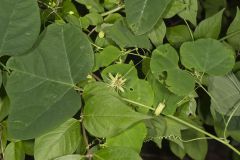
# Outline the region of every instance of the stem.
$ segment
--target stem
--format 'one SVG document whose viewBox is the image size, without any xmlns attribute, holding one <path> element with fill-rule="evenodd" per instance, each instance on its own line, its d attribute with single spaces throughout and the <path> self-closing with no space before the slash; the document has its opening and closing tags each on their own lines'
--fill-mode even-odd
<svg viewBox="0 0 240 160">
<path fill-rule="evenodd" d="M 125 101 L 136 105 L 141 107 L 146 108 L 150 110 L 155 111 L 155 109 L 146 105 L 133 101 L 125 98 L 120 98 Z"/>
<path fill-rule="evenodd" d="M 194 37 L 191 29 L 187 21 L 184 19 L 184 21 L 186 24 L 190 34 L 192 41 L 194 41 Z"/>
<path fill-rule="evenodd" d="M 238 31 L 233 32 L 228 35 L 226 35 L 226 36 L 221 38 L 220 40 L 219 38 L 219 41 L 223 41 L 234 36 L 235 36 L 240 33 L 240 30 L 236 30 Z"/>
<path fill-rule="evenodd" d="M 194 125 L 191 124 L 181 119 L 171 115 L 163 115 L 174 120 L 191 128 L 194 129 L 199 132 L 204 134 L 209 137 L 216 140 L 217 141 L 225 145 L 232 150 L 237 154 L 240 155 L 240 151 L 238 150 L 227 142 L 226 139 L 222 140 L 222 139 L 215 136 L 205 131 L 204 130 L 194 126 Z M 145 105 L 128 99 L 124 98 L 121 99 L 123 100 L 130 103 L 137 105 L 141 107 L 143 107 L 154 111 L 155 109 L 151 107 Z"/>
<path fill-rule="evenodd" d="M 87 152 L 87 156 L 88 154 L 87 158 L 90 160 L 92 159 L 92 155 L 91 157 L 92 154 L 89 148 L 90 146 L 88 140 L 88 139 L 85 128 L 84 127 L 82 122 L 81 121 L 81 125 L 83 137 L 85 143 L 87 147 L 86 146 Z"/>
<path fill-rule="evenodd" d="M 118 7 L 106 12 L 101 14 L 102 17 L 109 15 L 122 9 L 126 6 L 122 5 L 120 6 L 118 6 Z"/>
<path fill-rule="evenodd" d="M 238 150 L 227 142 L 226 140 L 223 140 L 205 131 L 204 130 L 194 126 L 195 125 L 193 125 L 189 123 L 174 116 L 170 115 L 165 115 L 165 116 L 174 120 L 187 126 L 191 128 L 196 130 L 197 131 L 202 133 L 213 139 L 214 139 L 219 142 L 225 145 L 232 150 L 237 154 L 240 155 L 240 151 Z"/>
</svg>

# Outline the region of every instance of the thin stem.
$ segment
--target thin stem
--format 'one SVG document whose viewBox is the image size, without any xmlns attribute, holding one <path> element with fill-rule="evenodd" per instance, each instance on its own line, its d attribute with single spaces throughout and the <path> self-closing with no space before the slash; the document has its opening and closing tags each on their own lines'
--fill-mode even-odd
<svg viewBox="0 0 240 160">
<path fill-rule="evenodd" d="M 214 139 L 219 142 L 225 145 L 235 152 L 236 154 L 240 155 L 240 150 L 239 152 L 236 148 L 229 144 L 227 140 L 225 139 L 222 140 L 222 139 L 215 136 L 205 131 L 204 130 L 194 126 L 194 125 L 191 124 L 181 119 L 171 115 L 163 115 L 174 120 L 191 128 L 196 130 L 197 131 L 206 135 L 207 136 L 212 138 L 213 139 Z M 123 100 L 130 103 L 146 108 L 154 111 L 155 109 L 151 107 L 145 105 L 128 99 L 124 98 L 121 99 Z"/>
<path fill-rule="evenodd" d="M 101 14 L 102 17 L 109 15 L 122 9 L 126 6 L 122 5 L 120 6 L 118 6 L 118 7 L 106 12 Z"/>
<path fill-rule="evenodd" d="M 83 137 L 85 143 L 87 147 L 86 146 L 87 152 L 87 156 L 88 154 L 87 158 L 90 160 L 92 159 L 92 155 L 91 157 L 92 154 L 89 148 L 90 146 L 89 141 L 88 143 L 88 139 L 85 128 L 82 122 L 81 121 L 81 125 Z"/>
<path fill-rule="evenodd" d="M 126 98 L 121 98 L 122 100 L 128 102 L 132 104 L 134 104 L 141 107 L 146 108 L 150 110 L 155 111 L 155 109 L 146 105 L 133 101 Z"/>
<path fill-rule="evenodd" d="M 240 33 L 240 30 L 238 30 L 229 34 L 224 37 L 223 36 L 220 40 L 219 38 L 219 41 L 223 41 L 234 36 L 235 36 Z"/>
<path fill-rule="evenodd" d="M 171 115 L 165 115 L 165 116 L 174 120 L 187 126 L 195 130 L 208 136 L 208 137 L 212 137 L 210 138 L 214 139 L 219 142 L 225 145 L 232 150 L 237 154 L 240 155 L 240 151 L 238 150 L 227 142 L 225 139 L 223 140 L 205 131 L 204 130 L 194 126 L 194 125 L 191 124 L 181 119 Z"/>
<path fill-rule="evenodd" d="M 93 43 L 90 44 L 92 45 L 98 49 L 104 50 L 102 49 L 105 49 Z"/>
<path fill-rule="evenodd" d="M 226 139 L 227 138 L 226 134 L 228 126 L 233 116 L 239 108 L 240 104 L 239 102 L 238 105 L 233 111 L 230 115 L 225 125 L 224 131 L 223 135 L 224 133 L 224 138 Z"/>
<path fill-rule="evenodd" d="M 190 34 L 192 41 L 194 41 L 194 37 L 191 29 L 187 21 L 184 19 L 184 21 L 186 24 Z"/>
</svg>

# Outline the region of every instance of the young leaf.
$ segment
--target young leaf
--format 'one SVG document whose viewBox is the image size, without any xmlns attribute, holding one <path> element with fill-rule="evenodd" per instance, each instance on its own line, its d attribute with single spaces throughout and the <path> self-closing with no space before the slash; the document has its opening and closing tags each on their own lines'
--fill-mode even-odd
<svg viewBox="0 0 240 160">
<path fill-rule="evenodd" d="M 146 127 L 144 123 L 139 123 L 130 128 L 118 135 L 114 137 L 108 138 L 106 140 L 106 144 L 104 145 L 111 147 L 115 147 L 113 146 L 120 147 L 124 147 L 133 149 L 138 153 L 140 153 L 143 143 L 145 136 L 146 138 L 147 131 Z"/>
<path fill-rule="evenodd" d="M 167 30 L 166 35 L 167 39 L 171 45 L 172 45 L 178 48 L 182 45 L 181 44 L 187 41 L 190 41 L 191 40 L 191 36 L 187 26 L 185 25 L 176 25 L 178 26 L 168 27 Z"/>
<path fill-rule="evenodd" d="M 40 18 L 39 9 L 37 3 L 37 1 L 33 0 L 26 0 L 22 1 L 14 0 L 8 1 L 10 0 L 3 0 L 1 1 L 0 10 L 0 20 L 1 24 L 0 31 L 0 56 L 7 55 L 15 55 L 23 53 L 30 49 L 33 45 L 37 39 L 40 29 Z"/>
<path fill-rule="evenodd" d="M 237 12 L 235 17 L 233 21 L 230 25 L 227 31 L 227 35 L 229 35 L 229 36 L 233 34 L 234 34 L 236 35 L 232 36 L 226 40 L 235 48 L 233 49 L 240 50 L 240 42 L 239 44 L 240 38 L 240 33 L 239 35 L 240 29 L 240 12 L 239 8 L 237 8 Z M 237 32 L 238 32 L 238 34 L 234 33 Z"/>
<path fill-rule="evenodd" d="M 187 3 L 187 6 L 184 7 L 186 8 L 182 11 L 178 13 L 179 16 L 184 19 L 188 20 L 194 25 L 196 25 L 197 22 L 196 22 L 198 7 L 198 0 L 180 0 L 186 5 Z"/>
<path fill-rule="evenodd" d="M 126 11 L 126 15 L 127 21 L 129 25 L 132 30 L 136 35 L 140 35 L 145 33 L 149 31 L 157 24 L 158 20 L 162 17 L 164 13 L 171 1 L 172 0 L 125 0 Z"/>
<path fill-rule="evenodd" d="M 223 44 L 216 40 L 212 39 L 201 39 L 194 42 L 186 42 L 182 45 L 180 49 L 181 61 L 184 66 L 189 69 L 194 69 L 199 72 L 202 72 L 207 73 L 210 75 L 223 75 L 229 72 L 233 68 L 235 61 L 234 55 L 234 51 L 228 48 Z"/>
<path fill-rule="evenodd" d="M 123 48 L 132 47 L 144 48 L 149 49 L 151 48 L 151 44 L 147 36 L 145 35 L 141 35 L 137 36 L 133 34 L 129 28 L 127 26 L 125 21 L 121 20 L 119 21 L 117 21 L 113 26 L 109 27 L 108 26 L 105 30 L 107 38 L 111 39 L 118 45 Z"/>
<path fill-rule="evenodd" d="M 8 145 L 5 150 L 4 156 L 4 160 L 23 160 L 25 159 L 25 155 L 23 146 L 21 141 L 17 142 L 12 142 L 9 144 Z"/>
<path fill-rule="evenodd" d="M 221 11 L 220 11 L 216 14 L 200 22 L 198 26 L 196 28 L 194 32 L 194 36 L 196 39 L 203 38 L 210 38 L 217 39 L 220 33 L 221 29 L 222 17 L 224 10 L 223 8 Z"/>
<path fill-rule="evenodd" d="M 120 50 L 117 48 L 111 45 L 108 46 L 102 50 L 102 52 L 95 54 L 95 69 L 93 70 L 96 70 L 100 68 L 101 67 L 105 67 L 109 65 L 114 61 L 118 59 L 121 55 L 122 54 Z"/>
<path fill-rule="evenodd" d="M 9 133 L 11 137 L 19 139 L 30 139 L 40 135 L 54 128 L 74 115 L 79 109 L 81 105 L 81 100 L 79 94 L 74 91 L 75 86 L 80 80 L 84 80 L 93 67 L 93 52 L 90 44 L 86 36 L 81 31 L 81 30 L 68 24 L 62 26 L 54 25 L 49 26 L 38 46 L 29 54 L 11 58 L 6 65 L 13 71 L 8 80 L 6 89 L 10 99 L 11 103 L 9 119 L 8 121 Z"/>
<path fill-rule="evenodd" d="M 160 20 L 153 29 L 148 35 L 148 36 L 153 44 L 156 46 L 158 46 L 163 43 L 163 40 L 165 36 L 166 32 L 166 26 L 163 20 Z"/>
<path fill-rule="evenodd" d="M 58 157 L 69 154 L 72 154 L 77 148 L 79 144 L 80 140 L 80 122 L 74 119 L 70 119 L 64 123 L 57 128 L 41 136 L 36 138 L 35 143 L 34 150 L 34 154 L 35 160 L 51 160 Z"/>
<path fill-rule="evenodd" d="M 91 134 L 97 137 L 110 137 L 115 136 L 123 131 L 132 125 L 142 120 L 151 118 L 152 117 L 142 114 L 138 113 L 134 111 L 127 105 L 117 98 L 111 95 L 99 95 L 91 98 L 87 100 L 84 109 L 83 120 L 84 126 L 88 131 Z"/>
<path fill-rule="evenodd" d="M 140 156 L 139 156 L 137 152 L 132 149 L 124 147 L 112 147 L 108 148 L 109 147 L 101 149 L 94 153 L 93 160 L 128 160 L 126 159 L 133 160 L 142 160 Z"/>
</svg>

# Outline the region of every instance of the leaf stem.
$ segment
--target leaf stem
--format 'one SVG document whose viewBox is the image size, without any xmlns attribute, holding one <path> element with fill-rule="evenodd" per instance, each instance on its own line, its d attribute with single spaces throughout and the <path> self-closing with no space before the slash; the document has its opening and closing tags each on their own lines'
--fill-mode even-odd
<svg viewBox="0 0 240 160">
<path fill-rule="evenodd" d="M 238 150 L 230 144 L 229 143 L 226 139 L 222 139 L 207 132 L 202 129 L 199 128 L 177 117 L 170 115 L 163 115 L 174 120 L 191 128 L 199 132 L 204 134 L 209 137 L 216 140 L 217 141 L 225 145 L 237 154 L 240 155 L 240 151 Z M 154 111 L 155 109 L 151 107 L 145 105 L 128 99 L 124 98 L 121 99 L 123 100 L 130 103 L 146 108 Z"/>
<path fill-rule="evenodd" d="M 187 126 L 193 129 L 206 135 L 209 137 L 212 137 L 210 138 L 214 139 L 219 142 L 225 145 L 237 154 L 240 155 L 240 151 L 238 150 L 227 142 L 226 139 L 223 140 L 205 131 L 204 130 L 194 126 L 194 125 L 191 124 L 181 119 L 171 115 L 165 115 L 165 116 L 174 120 Z"/>
<path fill-rule="evenodd" d="M 122 5 L 118 6 L 118 7 L 113 9 L 101 14 L 102 17 L 109 15 L 122 9 L 126 6 L 125 5 Z"/>
<path fill-rule="evenodd" d="M 220 40 L 219 38 L 219 41 L 223 41 L 227 39 L 235 36 L 240 33 L 240 30 L 238 30 L 229 34 L 224 37 L 223 36 Z"/>
<path fill-rule="evenodd" d="M 192 41 L 194 41 L 194 38 L 193 33 L 187 21 L 184 19 L 184 21 L 186 24 L 190 34 Z"/>
<path fill-rule="evenodd" d="M 132 104 L 134 104 L 141 107 L 146 108 L 150 110 L 155 111 L 155 109 L 146 105 L 133 101 L 126 98 L 121 98 L 122 100 L 128 102 Z"/>
</svg>

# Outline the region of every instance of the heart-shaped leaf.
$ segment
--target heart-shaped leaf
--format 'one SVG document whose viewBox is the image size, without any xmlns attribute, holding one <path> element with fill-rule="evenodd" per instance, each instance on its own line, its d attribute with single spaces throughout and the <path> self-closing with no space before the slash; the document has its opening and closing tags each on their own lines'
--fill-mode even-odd
<svg viewBox="0 0 240 160">
<path fill-rule="evenodd" d="M 80 109 L 81 103 L 80 95 L 74 90 L 75 84 L 81 80 L 84 80 L 93 67 L 93 52 L 90 44 L 86 36 L 81 31 L 81 30 L 70 25 L 50 25 L 43 35 L 39 45 L 29 54 L 11 58 L 8 62 L 7 67 L 13 71 L 8 80 L 6 89 L 11 102 L 11 108 L 8 122 L 9 132 L 13 138 L 22 139 L 30 139 L 40 135 L 52 129 L 65 121 L 71 117 Z"/>
<path fill-rule="evenodd" d="M 234 51 L 230 49 L 223 44 L 216 40 L 212 39 L 200 39 L 194 42 L 186 42 L 181 46 L 180 51 L 181 59 L 182 63 L 186 68 L 190 69 L 194 69 L 199 72 L 202 72 L 207 73 L 210 75 L 223 75 L 229 72 L 233 68 L 235 61 L 234 55 Z"/>
</svg>

